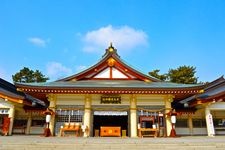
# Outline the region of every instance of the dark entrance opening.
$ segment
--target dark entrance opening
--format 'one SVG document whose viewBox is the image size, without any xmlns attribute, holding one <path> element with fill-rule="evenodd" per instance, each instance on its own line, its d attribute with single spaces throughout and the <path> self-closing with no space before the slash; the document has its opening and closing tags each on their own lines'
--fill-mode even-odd
<svg viewBox="0 0 225 150">
<path fill-rule="evenodd" d="M 93 122 L 94 120 L 93 128 L 95 132 L 96 130 L 100 131 L 100 127 L 103 126 L 114 126 L 121 127 L 121 131 L 124 130 L 126 130 L 126 136 L 128 136 L 128 115 L 120 116 L 108 116 L 94 115 L 94 119 Z M 98 135 L 93 135 L 96 136 L 100 136 Z"/>
</svg>

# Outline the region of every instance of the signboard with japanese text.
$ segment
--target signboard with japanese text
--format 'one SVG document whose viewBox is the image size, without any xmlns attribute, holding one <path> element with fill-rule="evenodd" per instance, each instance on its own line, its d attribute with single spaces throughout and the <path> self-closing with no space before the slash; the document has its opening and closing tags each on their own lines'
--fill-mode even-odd
<svg viewBox="0 0 225 150">
<path fill-rule="evenodd" d="M 211 114 L 207 114 L 209 115 L 206 115 L 206 119 L 208 134 L 210 136 L 214 136 L 215 134 L 214 126 L 213 121 L 213 119 Z"/>
<path fill-rule="evenodd" d="M 121 104 L 121 97 L 119 96 L 101 96 L 101 100 L 100 103 L 103 104 Z"/>
</svg>

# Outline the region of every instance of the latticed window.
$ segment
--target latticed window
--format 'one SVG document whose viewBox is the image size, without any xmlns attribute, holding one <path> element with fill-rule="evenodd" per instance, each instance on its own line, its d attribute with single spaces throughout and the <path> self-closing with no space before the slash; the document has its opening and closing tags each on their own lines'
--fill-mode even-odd
<svg viewBox="0 0 225 150">
<path fill-rule="evenodd" d="M 59 107 L 58 107 L 56 111 L 56 114 L 57 122 L 81 122 L 83 121 L 83 117 L 84 111 L 82 110 L 80 110 L 80 108 L 75 106 L 71 107 L 73 106 L 70 106 L 66 108 L 64 107 L 66 106 L 61 107 L 63 106 Z"/>
</svg>

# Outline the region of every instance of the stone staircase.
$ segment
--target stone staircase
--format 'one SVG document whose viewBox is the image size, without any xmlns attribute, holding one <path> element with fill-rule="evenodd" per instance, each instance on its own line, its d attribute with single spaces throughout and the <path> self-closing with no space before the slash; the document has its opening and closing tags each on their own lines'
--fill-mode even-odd
<svg viewBox="0 0 225 150">
<path fill-rule="evenodd" d="M 0 150 L 138 150 L 146 150 L 148 149 L 157 150 L 212 150 L 216 149 L 217 150 L 225 150 L 225 137 L 221 136 L 222 137 L 216 137 L 212 138 L 208 137 L 190 137 L 168 138 L 112 138 L 108 137 L 104 138 L 87 138 L 65 137 L 48 137 L 48 138 L 36 136 L 8 136 L 6 137 L 0 137 Z"/>
</svg>

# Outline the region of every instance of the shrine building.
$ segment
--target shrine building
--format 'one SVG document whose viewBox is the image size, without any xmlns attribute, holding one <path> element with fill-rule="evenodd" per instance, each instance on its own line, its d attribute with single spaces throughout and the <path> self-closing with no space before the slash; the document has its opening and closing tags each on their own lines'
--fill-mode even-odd
<svg viewBox="0 0 225 150">
<path fill-rule="evenodd" d="M 8 83 L 13 89 L 10 93 L 5 90 L 10 88 L 1 85 L 2 91 L 0 90 L 0 119 L 4 116 L 11 119 L 9 135 L 14 134 L 43 134 L 47 121 L 47 126 L 50 130 L 52 135 L 59 136 L 65 136 L 70 134 L 82 137 L 103 137 L 107 136 L 124 137 L 142 137 L 146 136 L 163 137 L 174 135 L 205 135 L 212 136 L 221 134 L 225 134 L 225 81 L 223 77 L 217 79 L 205 85 L 199 84 L 180 84 L 162 81 L 153 77 L 144 74 L 125 63 L 120 57 L 114 47 L 111 44 L 107 49 L 99 62 L 87 69 L 74 75 L 53 82 L 37 83 L 15 83 L 15 85 Z M 52 112 L 50 116 L 45 114 L 46 109 Z"/>
<path fill-rule="evenodd" d="M 101 60 L 89 68 L 79 73 L 53 82 L 39 83 L 15 83 L 18 90 L 49 103 L 49 108 L 56 114 L 51 116 L 50 127 L 51 132 L 55 135 L 61 134 L 60 130 L 67 123 L 80 123 L 84 129 L 88 129 L 83 134 L 84 137 L 91 136 L 104 136 L 104 132 L 100 130 L 108 131 L 107 127 L 119 127 L 119 129 L 114 132 L 121 132 L 117 135 L 122 136 L 137 137 L 139 134 L 137 129 L 144 128 L 158 128 L 161 136 L 169 136 L 172 127 L 169 114 L 172 110 L 172 103 L 179 101 L 203 92 L 203 85 L 193 84 L 179 84 L 161 81 L 155 78 L 144 74 L 131 67 L 122 60 L 114 47 L 111 44 L 103 56 Z M 26 107 L 26 112 L 30 113 L 30 120 L 37 120 L 41 118 L 34 115 L 31 115 L 37 111 L 31 107 Z M 185 114 L 193 114 L 189 110 L 185 112 L 180 111 Z M 111 136 L 107 132 L 106 136 Z"/>
</svg>

